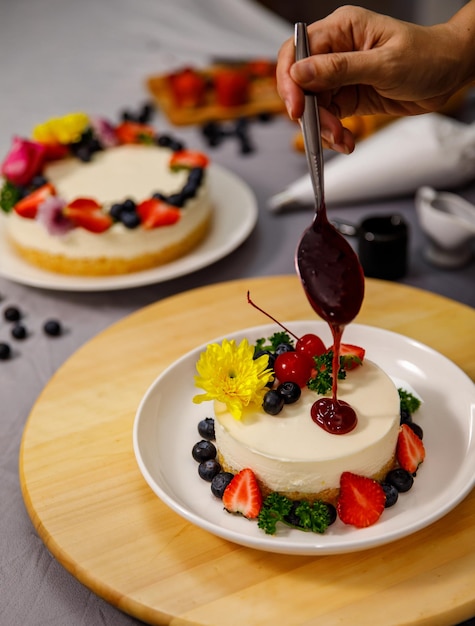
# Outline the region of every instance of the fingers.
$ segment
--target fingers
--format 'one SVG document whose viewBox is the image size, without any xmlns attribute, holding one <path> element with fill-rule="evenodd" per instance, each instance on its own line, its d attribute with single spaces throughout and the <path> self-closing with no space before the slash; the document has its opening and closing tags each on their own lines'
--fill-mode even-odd
<svg viewBox="0 0 475 626">
<path fill-rule="evenodd" d="M 347 154 L 351 153 L 355 147 L 355 140 L 353 134 L 343 126 L 341 121 L 327 110 L 319 106 L 320 123 L 322 138 L 322 142 L 324 147 L 340 153 Z"/>
<path fill-rule="evenodd" d="M 277 81 L 277 90 L 286 107 L 290 119 L 295 120 L 299 119 L 303 113 L 304 103 L 304 96 L 301 87 L 295 83 L 290 74 L 290 69 L 295 60 L 295 50 L 293 40 L 289 38 L 282 46 L 279 52 L 276 75 Z"/>
</svg>

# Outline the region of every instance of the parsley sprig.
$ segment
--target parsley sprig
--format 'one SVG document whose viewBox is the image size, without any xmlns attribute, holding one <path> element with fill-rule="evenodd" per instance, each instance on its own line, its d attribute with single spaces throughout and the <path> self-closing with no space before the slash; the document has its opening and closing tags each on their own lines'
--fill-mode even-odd
<svg viewBox="0 0 475 626">
<path fill-rule="evenodd" d="M 332 384 L 333 380 L 332 371 L 333 351 L 330 350 L 317 357 L 314 358 L 316 375 L 308 381 L 307 385 L 309 389 L 316 392 L 322 396 L 332 390 Z M 338 373 L 338 380 L 342 380 L 346 378 L 346 372 L 344 365 L 343 357 L 340 357 L 340 367 Z"/>
<path fill-rule="evenodd" d="M 258 517 L 258 527 L 263 530 L 267 534 L 275 534 L 277 530 L 277 524 L 280 522 L 290 527 L 309 532 L 315 532 L 321 534 L 325 532 L 331 521 L 328 507 L 323 501 L 316 501 L 312 503 L 305 501 L 294 502 L 285 496 L 274 492 L 266 497 Z"/>
<path fill-rule="evenodd" d="M 418 410 L 421 404 L 421 401 L 411 393 L 399 387 L 398 390 L 400 401 L 400 407 L 402 411 L 406 411 L 411 414 Z"/>
<path fill-rule="evenodd" d="M 275 352 L 276 348 L 282 343 L 288 343 L 294 346 L 294 342 L 288 333 L 283 331 L 275 332 L 270 338 L 261 338 L 256 341 L 255 348 L 255 352 L 262 351 L 266 351 Z"/>
</svg>

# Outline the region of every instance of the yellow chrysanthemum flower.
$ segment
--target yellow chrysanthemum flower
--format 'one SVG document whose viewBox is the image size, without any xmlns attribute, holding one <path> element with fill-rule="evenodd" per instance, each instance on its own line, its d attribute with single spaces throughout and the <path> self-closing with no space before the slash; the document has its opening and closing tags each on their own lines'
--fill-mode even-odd
<svg viewBox="0 0 475 626">
<path fill-rule="evenodd" d="M 76 113 L 71 113 L 59 118 L 52 118 L 43 123 L 37 125 L 33 130 L 32 136 L 35 141 L 46 144 L 58 143 L 63 144 L 69 144 L 79 140 L 82 134 L 90 123 L 89 118 L 85 113 L 80 112 Z"/>
<path fill-rule="evenodd" d="M 229 411 L 235 419 L 241 419 L 244 408 L 252 404 L 260 406 L 267 390 L 266 385 L 272 378 L 272 370 L 268 369 L 268 357 L 264 355 L 254 360 L 254 347 L 244 338 L 238 346 L 234 340 L 225 340 L 220 344 L 214 343 L 207 346 L 206 350 L 202 352 L 196 366 L 198 374 L 195 378 L 195 385 L 206 392 L 193 397 L 193 403 L 199 403 L 211 400 L 217 400 L 225 404 Z"/>
</svg>

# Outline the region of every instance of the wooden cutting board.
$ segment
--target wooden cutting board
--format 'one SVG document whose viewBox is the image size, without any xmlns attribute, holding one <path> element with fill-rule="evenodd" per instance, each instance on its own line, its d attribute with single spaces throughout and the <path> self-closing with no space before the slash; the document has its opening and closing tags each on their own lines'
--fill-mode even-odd
<svg viewBox="0 0 475 626">
<path fill-rule="evenodd" d="M 20 459 L 21 484 L 26 505 L 36 530 L 55 557 L 86 586 L 118 608 L 150 624 L 221 626 L 274 624 L 297 625 L 450 625 L 475 615 L 475 491 L 470 494 L 454 511 L 429 527 L 394 543 L 357 553 L 315 557 L 274 554 L 237 546 L 195 527 L 174 513 L 153 494 L 138 471 L 132 448 L 132 429 L 137 406 L 154 378 L 181 355 L 212 338 L 263 323 L 262 315 L 244 302 L 247 290 L 280 320 L 309 319 L 313 316 L 296 276 L 245 279 L 201 288 L 160 301 L 115 324 L 78 350 L 53 377 L 36 402 L 24 431 Z M 432 346 L 475 379 L 475 353 L 473 346 L 475 311 L 445 298 L 394 283 L 368 279 L 366 298 L 357 322 L 396 331 Z"/>
</svg>

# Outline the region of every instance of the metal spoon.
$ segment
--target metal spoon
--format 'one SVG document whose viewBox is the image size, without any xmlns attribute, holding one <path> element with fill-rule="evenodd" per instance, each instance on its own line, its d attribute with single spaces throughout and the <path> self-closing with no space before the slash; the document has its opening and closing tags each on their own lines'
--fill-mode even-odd
<svg viewBox="0 0 475 626">
<path fill-rule="evenodd" d="M 328 221 L 324 200 L 323 181 L 323 156 L 317 98 L 313 94 L 305 93 L 305 107 L 301 122 L 306 154 L 316 201 L 315 216 L 311 225 L 303 234 L 296 252 L 296 266 L 309 302 L 317 314 L 330 324 L 333 331 L 340 329 L 355 318 L 361 307 L 364 294 L 364 275 L 357 256 L 350 244 Z M 295 25 L 295 37 L 296 61 L 310 55 L 306 24 L 300 22 Z"/>
</svg>

